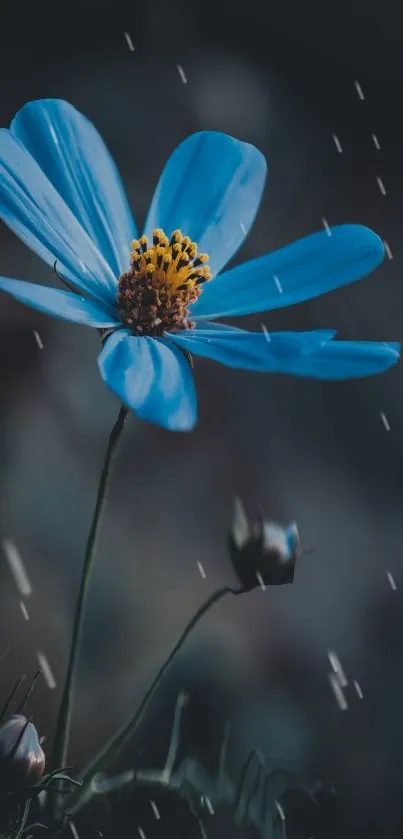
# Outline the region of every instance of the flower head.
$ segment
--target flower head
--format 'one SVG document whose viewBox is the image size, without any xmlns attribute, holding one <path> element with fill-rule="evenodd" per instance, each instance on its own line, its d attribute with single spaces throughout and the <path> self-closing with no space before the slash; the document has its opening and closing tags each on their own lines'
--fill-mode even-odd
<svg viewBox="0 0 403 839">
<path fill-rule="evenodd" d="M 219 323 L 214 319 L 265 311 L 304 301 L 357 280 L 376 268 L 384 257 L 384 245 L 376 234 L 360 225 L 345 225 L 318 233 L 229 270 L 223 270 L 243 242 L 254 221 L 265 183 L 266 161 L 256 147 L 219 132 L 205 131 L 194 134 L 181 143 L 168 160 L 153 197 L 143 232 L 139 235 L 116 167 L 94 125 L 65 101 L 48 99 L 28 103 L 16 115 L 9 129 L 0 130 L 0 216 L 15 233 L 52 267 L 55 263 L 70 292 L 0 277 L 0 288 L 39 311 L 102 330 L 103 346 L 97 362 L 103 380 L 125 405 L 143 418 L 173 430 L 189 430 L 196 424 L 197 412 L 195 388 L 189 359 L 195 354 L 235 368 L 329 379 L 355 378 L 382 372 L 398 362 L 399 344 L 335 341 L 335 330 L 317 330 L 312 332 L 254 333 Z"/>
<path fill-rule="evenodd" d="M 163 337 L 164 333 L 192 328 L 197 325 L 189 319 L 189 307 L 196 302 L 202 291 L 201 284 L 211 279 L 207 254 L 198 254 L 197 244 L 193 242 L 179 230 L 175 230 L 169 240 L 162 229 L 155 229 L 150 244 L 146 235 L 131 243 L 130 269 L 119 278 L 117 296 L 118 310 L 123 323 L 137 336 Z"/>
<path fill-rule="evenodd" d="M 301 549 L 297 526 L 293 523 L 286 527 L 261 519 L 250 524 L 240 499 L 235 499 L 232 524 L 229 534 L 229 548 L 232 565 L 244 592 L 248 592 L 259 586 L 281 585 L 293 582 L 296 562 L 301 553 Z"/>
<path fill-rule="evenodd" d="M 40 745 L 37 731 L 34 725 L 21 715 L 15 715 L 0 725 L 0 773 L 11 786 L 37 783 L 42 776 L 45 768 L 45 755 Z"/>
</svg>

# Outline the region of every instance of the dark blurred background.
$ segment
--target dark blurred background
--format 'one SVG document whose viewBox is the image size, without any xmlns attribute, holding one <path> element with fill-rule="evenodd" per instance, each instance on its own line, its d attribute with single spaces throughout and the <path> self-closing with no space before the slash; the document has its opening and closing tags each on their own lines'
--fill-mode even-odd
<svg viewBox="0 0 403 839">
<path fill-rule="evenodd" d="M 71 761 L 80 765 L 129 712 L 197 605 L 217 585 L 233 581 L 225 548 L 233 496 L 240 493 L 252 512 L 260 504 L 273 519 L 297 521 L 304 546 L 314 550 L 301 559 L 294 585 L 223 602 L 207 620 L 173 679 L 198 678 L 211 698 L 221 681 L 237 697 L 240 685 L 259 683 L 269 703 L 279 691 L 291 718 L 284 729 L 307 734 L 306 765 L 338 787 L 338 818 L 327 804 L 312 817 L 301 810 L 296 829 L 302 836 L 399 837 L 403 830 L 402 607 L 403 396 L 400 367 L 379 378 L 345 383 L 328 383 L 236 372 L 199 360 L 195 369 L 200 403 L 200 422 L 195 432 L 181 437 L 130 419 L 117 464 L 93 582 L 74 719 Z M 396 340 L 403 336 L 401 273 L 403 186 L 401 106 L 403 86 L 401 11 L 397 2 L 299 2 L 233 4 L 224 0 L 95 3 L 83 0 L 59 4 L 45 3 L 4 4 L 0 37 L 1 125 L 6 126 L 26 100 L 45 97 L 66 98 L 97 124 L 120 168 L 136 218 L 141 225 L 163 164 L 178 142 L 193 131 L 216 128 L 258 145 L 269 159 L 269 176 L 262 208 L 237 261 L 280 247 L 328 224 L 359 222 L 376 230 L 389 245 L 384 265 L 361 283 L 299 306 L 247 320 L 248 327 L 297 330 L 332 327 L 345 339 Z M 35 672 L 37 650 L 44 652 L 55 676 L 56 690 L 40 684 L 31 705 L 38 726 L 49 742 L 56 716 L 83 553 L 103 452 L 118 407 L 97 373 L 98 337 L 89 330 L 46 318 L 2 295 L 0 310 L 0 484 L 2 536 L 16 544 L 34 589 L 25 602 L 30 619 L 24 619 L 17 590 L 3 557 L 1 569 L 1 647 L 10 651 L 1 666 L 4 695 L 19 674 Z M 0 230 L 0 273 L 50 284 L 58 281 L 4 226 Z M 143 827 L 147 839 L 193 834 L 182 809 L 171 804 L 160 822 L 142 801 L 118 812 L 117 818 Z M 175 697 L 168 690 L 159 711 L 162 728 L 147 726 L 147 748 L 165 751 Z M 346 710 L 340 709 L 329 682 L 328 650 L 336 650 L 349 681 Z M 214 740 L 207 702 L 195 711 L 195 730 Z M 230 819 L 218 829 L 222 839 L 236 835 Z M 222 643 L 230 673 L 222 672 L 218 651 Z M 98 827 L 108 835 L 114 835 L 103 813 Z M 217 835 L 216 821 L 210 818 L 209 835 Z"/>
</svg>

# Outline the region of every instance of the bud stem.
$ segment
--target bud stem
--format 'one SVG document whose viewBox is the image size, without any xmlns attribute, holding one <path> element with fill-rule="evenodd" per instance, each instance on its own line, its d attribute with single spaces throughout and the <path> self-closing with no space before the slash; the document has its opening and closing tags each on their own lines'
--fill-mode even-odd
<svg viewBox="0 0 403 839">
<path fill-rule="evenodd" d="M 72 702 L 76 680 L 86 603 L 100 524 L 107 497 L 112 466 L 118 445 L 128 413 L 127 409 L 122 406 L 117 419 L 110 434 L 102 471 L 100 477 L 92 521 L 88 536 L 80 585 L 74 621 L 67 672 L 57 721 L 56 732 L 52 753 L 51 768 L 56 769 L 65 765 L 67 756 L 71 721 Z"/>
<path fill-rule="evenodd" d="M 142 720 L 149 704 L 174 659 L 190 634 L 202 618 L 211 608 L 216 603 L 228 594 L 239 594 L 238 590 L 225 586 L 215 591 L 199 608 L 186 626 L 179 639 L 157 673 L 148 690 L 143 697 L 136 711 L 125 724 L 121 726 L 85 769 L 81 777 L 82 786 L 73 792 L 71 796 L 63 800 L 63 810 L 70 815 L 77 813 L 91 799 L 91 783 L 94 776 L 105 769 L 111 760 L 116 757 L 134 734 Z"/>
</svg>

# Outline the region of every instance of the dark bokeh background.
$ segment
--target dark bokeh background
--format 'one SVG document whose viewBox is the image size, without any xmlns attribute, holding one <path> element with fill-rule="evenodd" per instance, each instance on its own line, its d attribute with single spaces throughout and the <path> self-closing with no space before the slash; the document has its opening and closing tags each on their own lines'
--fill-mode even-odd
<svg viewBox="0 0 403 839">
<path fill-rule="evenodd" d="M 200 423 L 193 435 L 173 435 L 131 419 L 118 461 L 93 584 L 74 721 L 71 760 L 81 762 L 122 719 L 200 601 L 218 584 L 232 580 L 225 549 L 225 533 L 235 492 L 242 495 L 251 509 L 260 503 L 273 518 L 297 520 L 305 547 L 315 547 L 300 563 L 294 587 L 255 593 L 217 608 L 208 621 L 206 648 L 216 655 L 215 635 L 231 645 L 235 682 L 245 682 L 245 660 L 252 664 L 269 697 L 281 687 L 297 716 L 303 710 L 312 739 L 306 760 L 340 789 L 339 813 L 344 838 L 401 836 L 403 771 L 402 580 L 403 402 L 400 367 L 380 378 L 347 383 L 325 383 L 240 373 L 199 361 L 195 370 L 200 398 Z M 118 162 L 137 219 L 141 222 L 165 159 L 185 135 L 204 128 L 222 130 L 259 145 L 269 159 L 269 180 L 256 223 L 237 260 L 275 249 L 329 224 L 357 222 L 373 227 L 388 243 L 393 258 L 363 282 L 303 305 L 271 313 L 263 320 L 269 329 L 336 327 L 341 338 L 397 339 L 403 335 L 401 275 L 403 181 L 401 108 L 403 85 L 401 12 L 396 2 L 268 3 L 191 2 L 101 3 L 74 0 L 68 4 L 4 4 L 0 41 L 0 121 L 4 127 L 27 99 L 53 96 L 68 99 L 94 121 Z M 103 450 L 118 407 L 99 379 L 96 366 L 97 336 L 84 328 L 47 319 L 2 296 L 0 310 L 1 464 L 0 468 L 1 532 L 17 544 L 34 587 L 27 604 L 31 621 L 23 621 L 17 592 L 4 562 L 1 577 L 1 646 L 11 650 L 2 667 L 2 692 L 22 672 L 34 672 L 36 650 L 45 650 L 60 689 L 84 547 Z M 0 261 L 3 274 L 54 284 L 53 273 L 2 227 Z M 347 711 L 340 711 L 328 682 L 327 650 L 336 649 L 350 680 L 358 680 L 364 696 L 360 701 L 350 682 Z M 139 819 L 148 838 L 191 832 L 181 810 L 171 807 L 160 823 L 139 803 Z M 51 738 L 59 693 L 42 685 L 32 705 L 40 729 Z M 327 806 L 302 835 L 341 835 Z M 218 834 L 225 839 L 235 834 L 229 821 Z M 204 708 L 205 739 L 213 734 Z M 130 52 L 123 32 L 128 30 L 136 49 Z M 393 573 L 398 590 L 390 588 L 386 571 Z M 45 348 L 38 348 L 32 330 L 38 330 Z M 248 326 L 259 328 L 262 318 L 248 318 Z M 188 84 L 182 82 L 176 65 L 183 65 Z M 196 563 L 202 562 L 208 578 L 202 580 Z M 333 133 L 341 140 L 342 154 L 336 150 Z M 365 94 L 364 102 L 357 95 L 356 79 Z M 376 178 L 385 183 L 386 195 L 381 195 Z M 167 697 L 166 716 L 170 718 L 173 703 Z M 380 412 L 386 415 L 391 431 L 385 429 Z"/>
</svg>

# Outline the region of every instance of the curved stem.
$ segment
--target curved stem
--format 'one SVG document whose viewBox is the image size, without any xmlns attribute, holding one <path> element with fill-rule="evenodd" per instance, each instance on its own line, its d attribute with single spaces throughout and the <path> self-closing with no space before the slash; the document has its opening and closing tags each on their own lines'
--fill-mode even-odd
<svg viewBox="0 0 403 839">
<path fill-rule="evenodd" d="M 67 672 L 57 722 L 56 733 L 52 751 L 51 766 L 54 770 L 66 764 L 71 720 L 71 708 L 77 673 L 86 603 L 100 524 L 107 497 L 112 466 L 118 443 L 120 439 L 128 413 L 126 408 L 122 406 L 117 419 L 111 431 L 100 478 L 94 511 L 91 525 L 87 540 L 83 567 L 75 616 Z"/>
<path fill-rule="evenodd" d="M 118 730 L 85 769 L 82 775 L 82 787 L 71 794 L 71 798 L 63 802 L 63 811 L 73 814 L 81 810 L 91 797 L 91 781 L 96 774 L 104 770 L 110 761 L 118 755 L 136 731 L 143 718 L 149 704 L 176 655 L 180 651 L 186 640 L 201 619 L 212 606 L 228 594 L 238 594 L 237 590 L 225 586 L 215 591 L 199 608 L 186 626 L 180 637 L 167 658 L 158 671 L 148 690 L 143 697 L 133 716 L 122 726 Z"/>
</svg>

